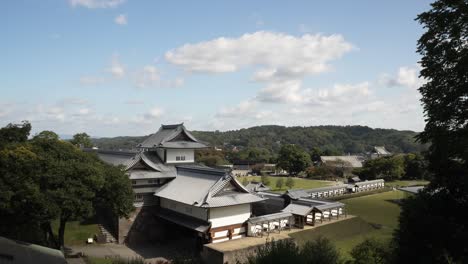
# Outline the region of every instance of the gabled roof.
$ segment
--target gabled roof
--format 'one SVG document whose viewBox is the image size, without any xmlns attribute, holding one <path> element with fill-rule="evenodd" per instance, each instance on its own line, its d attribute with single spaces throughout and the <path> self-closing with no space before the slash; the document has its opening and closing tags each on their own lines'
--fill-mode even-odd
<svg viewBox="0 0 468 264">
<path fill-rule="evenodd" d="M 346 167 L 351 167 L 355 168 L 362 167 L 362 163 L 364 160 L 364 158 L 360 156 L 321 156 L 321 161 L 326 164 L 328 162 L 344 162 L 343 166 Z M 340 166 L 342 165 L 335 164 L 332 166 Z"/>
<path fill-rule="evenodd" d="M 309 197 L 311 195 L 308 193 L 303 189 L 289 189 L 291 190 L 287 190 L 284 194 L 285 196 L 289 196 L 292 199 L 297 199 L 305 197 Z"/>
<path fill-rule="evenodd" d="M 358 182 L 355 183 L 355 186 L 368 185 L 366 184 L 380 183 L 385 182 L 384 179 L 377 179 L 373 180 L 369 180 Z"/>
<path fill-rule="evenodd" d="M 129 173 L 131 179 L 138 179 L 161 178 L 175 178 L 177 174 L 176 167 L 169 165 L 163 163 L 155 152 L 140 152 L 135 155 L 132 159 L 128 160 L 125 170 Z"/>
<path fill-rule="evenodd" d="M 188 148 L 192 149 L 201 148 L 205 148 L 208 146 L 198 140 L 184 127 L 183 123 L 180 124 L 170 125 L 161 125 L 160 129 L 154 134 L 152 134 L 136 147 L 141 148 L 177 148 L 175 149 Z"/>
<path fill-rule="evenodd" d="M 374 146 L 374 151 L 376 154 L 383 155 L 390 155 L 392 154 L 388 151 L 386 149 L 384 146 Z"/>
<path fill-rule="evenodd" d="M 251 192 L 269 191 L 270 189 L 271 188 L 267 186 L 261 182 L 255 182 L 253 181 L 249 183 L 244 187 Z"/>
<path fill-rule="evenodd" d="M 156 196 L 195 206 L 208 208 L 211 207 L 220 207 L 241 204 L 257 202 L 265 200 L 251 193 L 231 175 L 227 174 L 223 171 L 197 165 L 184 165 L 182 166 L 177 166 L 177 177 L 173 180 L 165 185 L 155 192 Z"/>
<path fill-rule="evenodd" d="M 281 211 L 291 213 L 297 215 L 305 216 L 311 213 L 313 210 L 320 211 L 343 207 L 346 206 L 342 203 L 338 202 L 334 202 L 322 201 L 310 199 L 301 199 L 301 200 L 290 204 L 285 208 Z"/>
<path fill-rule="evenodd" d="M 99 158 L 100 159 L 104 162 L 115 166 L 122 165 L 126 165 L 126 163 L 138 152 L 134 151 L 127 151 L 105 150 L 97 150 L 89 148 L 85 149 L 82 150 L 85 152 L 89 152 L 96 153 Z"/>
<path fill-rule="evenodd" d="M 0 263 L 26 263 L 49 264 L 66 264 L 67 262 L 62 252 L 58 250 L 42 246 L 25 242 L 13 240 L 2 237 L 0 237 Z"/>
</svg>

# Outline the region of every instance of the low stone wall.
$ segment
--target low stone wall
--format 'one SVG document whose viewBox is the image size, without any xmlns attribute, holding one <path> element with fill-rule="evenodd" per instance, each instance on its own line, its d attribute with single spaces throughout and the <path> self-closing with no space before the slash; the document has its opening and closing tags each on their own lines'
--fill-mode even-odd
<svg viewBox="0 0 468 264">
<path fill-rule="evenodd" d="M 200 254 L 202 259 L 204 263 L 217 264 L 229 264 L 242 263 L 246 262 L 248 257 L 252 255 L 256 254 L 256 252 L 259 248 L 264 246 L 264 242 L 263 244 L 256 245 L 235 250 L 227 250 L 221 251 L 210 247 L 210 244 L 204 246 L 202 251 Z M 280 240 L 294 240 L 293 238 L 287 237 Z"/>
</svg>

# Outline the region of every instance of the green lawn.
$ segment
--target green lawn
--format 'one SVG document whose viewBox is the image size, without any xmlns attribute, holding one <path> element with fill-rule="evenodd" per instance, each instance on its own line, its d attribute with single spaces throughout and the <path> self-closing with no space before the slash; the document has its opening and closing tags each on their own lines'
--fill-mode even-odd
<svg viewBox="0 0 468 264">
<path fill-rule="evenodd" d="M 300 178 L 293 178 L 294 182 L 294 187 L 293 185 L 292 189 L 308 189 L 322 187 L 332 185 L 336 183 L 333 181 L 312 180 L 308 179 Z M 280 189 L 276 188 L 276 182 L 278 178 L 283 178 L 284 184 L 285 184 L 288 177 L 277 177 L 269 176 L 270 182 L 268 185 L 271 189 L 272 191 L 279 192 L 283 192 L 289 189 L 287 186 L 282 186 L 284 187 Z M 242 176 L 237 178 L 241 183 L 245 177 L 249 181 L 255 181 L 260 182 L 262 177 L 258 176 Z"/>
<path fill-rule="evenodd" d="M 86 257 L 85 260 L 86 264 L 110 264 L 112 263 L 112 259 L 101 258 L 93 257 Z"/>
<path fill-rule="evenodd" d="M 352 248 L 366 238 L 374 238 L 387 241 L 391 238 L 393 231 L 398 226 L 398 217 L 400 213 L 400 209 L 397 204 L 390 202 L 391 200 L 405 198 L 404 193 L 400 191 L 391 191 L 383 193 L 376 194 L 355 198 L 346 199 L 339 201 L 346 204 L 346 208 L 349 214 L 357 216 L 356 218 L 336 223 L 297 233 L 291 234 L 292 237 L 296 238 L 299 243 L 303 243 L 316 237 L 322 235 L 332 240 L 341 251 L 345 257 L 349 257 L 349 253 Z"/>
<path fill-rule="evenodd" d="M 66 224 L 64 241 L 65 245 L 82 245 L 86 243 L 87 238 L 91 238 L 95 236 L 94 235 L 99 233 L 99 229 L 97 223 L 87 223 L 85 224 L 78 221 L 71 221 Z M 57 234 L 59 224 L 57 220 L 52 223 L 52 227 L 55 234 Z"/>
<path fill-rule="evenodd" d="M 399 187 L 416 186 L 425 185 L 429 184 L 429 181 L 421 180 L 398 180 L 400 181 L 385 182 L 385 185 L 391 187 Z"/>
</svg>

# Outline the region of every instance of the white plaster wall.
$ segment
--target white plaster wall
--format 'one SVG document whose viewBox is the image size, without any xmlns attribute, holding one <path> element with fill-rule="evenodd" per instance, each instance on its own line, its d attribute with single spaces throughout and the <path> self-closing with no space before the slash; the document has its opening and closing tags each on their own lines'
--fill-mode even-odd
<svg viewBox="0 0 468 264">
<path fill-rule="evenodd" d="M 183 163 L 194 162 L 194 150 L 192 149 L 167 149 L 166 156 L 166 162 L 169 163 Z M 176 160 L 176 156 L 185 156 L 185 160 L 179 161 Z"/>
<path fill-rule="evenodd" d="M 230 206 L 215 208 L 210 208 L 210 216 L 209 220 L 212 224 L 212 228 L 230 225 L 243 223 L 249 219 L 251 214 L 251 209 L 250 204 L 244 204 L 240 205 Z"/>
<path fill-rule="evenodd" d="M 164 208 L 168 209 L 187 215 L 200 219 L 205 220 L 206 222 L 207 216 L 207 209 L 193 206 L 174 201 L 163 198 L 161 198 L 160 203 L 161 207 Z"/>
</svg>

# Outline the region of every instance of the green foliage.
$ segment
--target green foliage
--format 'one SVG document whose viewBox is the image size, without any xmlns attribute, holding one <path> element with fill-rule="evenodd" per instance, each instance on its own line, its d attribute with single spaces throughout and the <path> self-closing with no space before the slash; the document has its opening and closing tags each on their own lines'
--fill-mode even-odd
<svg viewBox="0 0 468 264">
<path fill-rule="evenodd" d="M 280 178 L 277 178 L 276 183 L 276 187 L 277 189 L 281 189 L 283 187 L 284 183 L 284 181 L 282 177 L 278 177 Z"/>
<path fill-rule="evenodd" d="M 293 240 L 284 240 L 274 241 L 276 240 L 269 241 L 257 250 L 256 255 L 249 256 L 247 263 L 252 264 L 273 263 L 271 264 L 292 263 L 296 263 L 300 264 L 304 263 L 331 264 L 341 263 L 341 258 L 339 253 L 335 246 L 331 242 L 331 241 L 321 236 L 306 243 L 302 247 L 298 247 Z"/>
<path fill-rule="evenodd" d="M 300 255 L 300 250 L 292 240 L 281 240 L 277 241 L 273 240 L 266 243 L 266 244 L 258 249 L 255 255 L 248 256 L 247 264 L 275 264 L 304 263 Z"/>
<path fill-rule="evenodd" d="M 261 182 L 266 185 L 270 185 L 270 177 L 266 176 L 267 175 L 262 175 L 261 178 Z"/>
<path fill-rule="evenodd" d="M 43 131 L 33 137 L 34 140 L 59 140 L 59 136 L 55 133 L 52 131 Z"/>
<path fill-rule="evenodd" d="M 225 158 L 225 153 L 222 151 L 218 151 L 212 148 L 208 148 L 210 149 L 204 149 L 196 150 L 195 153 L 195 158 L 196 162 L 202 163 L 206 165 L 207 166 L 215 166 L 228 164 L 228 163 Z"/>
<path fill-rule="evenodd" d="M 417 137 L 424 143 L 431 143 L 427 155 L 431 180 L 429 186 L 421 193 L 406 200 L 402 207 L 399 230 L 395 234 L 396 256 L 398 262 L 417 263 L 468 263 L 466 243 L 468 236 L 468 229 L 465 212 L 468 207 L 468 134 L 468 47 L 467 43 L 468 29 L 468 2 L 464 0 L 438 0 L 431 4 L 431 9 L 418 15 L 417 19 L 426 30 L 418 41 L 418 51 L 421 55 L 421 75 L 428 81 L 420 87 L 426 122 L 425 130 Z"/>
<path fill-rule="evenodd" d="M 90 136 L 86 133 L 78 133 L 74 135 L 72 140 L 69 142 L 76 146 L 89 148 L 93 146 Z"/>
<path fill-rule="evenodd" d="M 7 144 L 12 143 L 24 142 L 27 140 L 31 130 L 31 125 L 28 121 L 23 121 L 22 124 L 13 124 L 11 123 L 7 125 L 7 126 L 0 129 L 0 147 L 1 147 Z"/>
<path fill-rule="evenodd" d="M 426 162 L 420 155 L 412 154 L 408 154 L 406 155 L 397 155 L 377 158 L 369 160 L 364 163 L 363 167 L 353 170 L 353 173 L 357 175 L 362 179 L 367 180 L 382 178 L 386 180 L 392 181 L 400 179 L 424 179 L 428 177 L 428 174 Z"/>
<path fill-rule="evenodd" d="M 51 246 L 59 247 L 64 245 L 64 235 L 66 223 L 71 220 L 87 218 L 93 214 L 95 207 L 100 203 L 108 206 L 118 215 L 127 215 L 132 208 L 132 195 L 131 185 L 128 179 L 120 169 L 104 164 L 93 154 L 83 152 L 68 142 L 58 140 L 54 132 L 46 131 L 40 133 L 30 141 L 18 143 L 16 139 L 0 149 L 0 216 L 0 235 Z M 59 219 L 58 239 L 51 228 L 51 221 Z M 21 232 L 21 230 L 30 230 L 34 230 L 29 237 Z"/>
<path fill-rule="evenodd" d="M 324 237 L 320 236 L 314 240 L 306 242 L 306 244 L 302 247 L 301 252 L 301 256 L 303 260 L 303 263 L 332 264 L 330 263 L 341 263 L 340 254 L 333 243 L 328 239 Z"/>
<path fill-rule="evenodd" d="M 287 171 L 291 174 L 295 175 L 305 170 L 311 163 L 310 157 L 308 153 L 303 150 L 303 149 L 296 145 L 284 145 L 281 149 L 279 153 L 277 166 Z"/>
<path fill-rule="evenodd" d="M 293 188 L 295 183 L 292 177 L 288 177 L 286 181 L 286 186 L 290 189 L 292 189 Z"/>
<path fill-rule="evenodd" d="M 351 254 L 353 260 L 348 263 L 357 264 L 370 264 L 368 263 L 377 264 L 381 264 L 390 263 L 391 256 L 391 252 L 388 244 L 382 242 L 374 239 L 367 239 L 362 242 L 353 248 L 350 254 Z"/>
<path fill-rule="evenodd" d="M 215 131 L 193 131 L 194 136 L 203 141 L 207 142 L 212 146 L 224 146 L 227 158 L 231 163 L 235 161 L 243 161 L 251 163 L 275 163 L 281 146 L 292 144 L 300 145 L 313 156 L 313 160 L 317 160 L 315 153 L 322 155 L 343 155 L 349 153 L 360 153 L 371 151 L 374 146 L 385 145 L 388 150 L 395 153 L 421 152 L 427 148 L 413 139 L 418 134 L 411 131 L 399 131 L 391 129 L 374 129 L 363 126 L 327 126 L 305 127 L 260 126 L 244 129 L 223 132 Z M 144 140 L 146 137 L 121 137 L 92 139 L 93 143 L 103 149 L 134 149 L 136 145 Z M 237 152 L 231 151 L 234 146 L 241 151 Z M 314 152 L 313 148 L 320 148 L 318 152 Z"/>
</svg>

